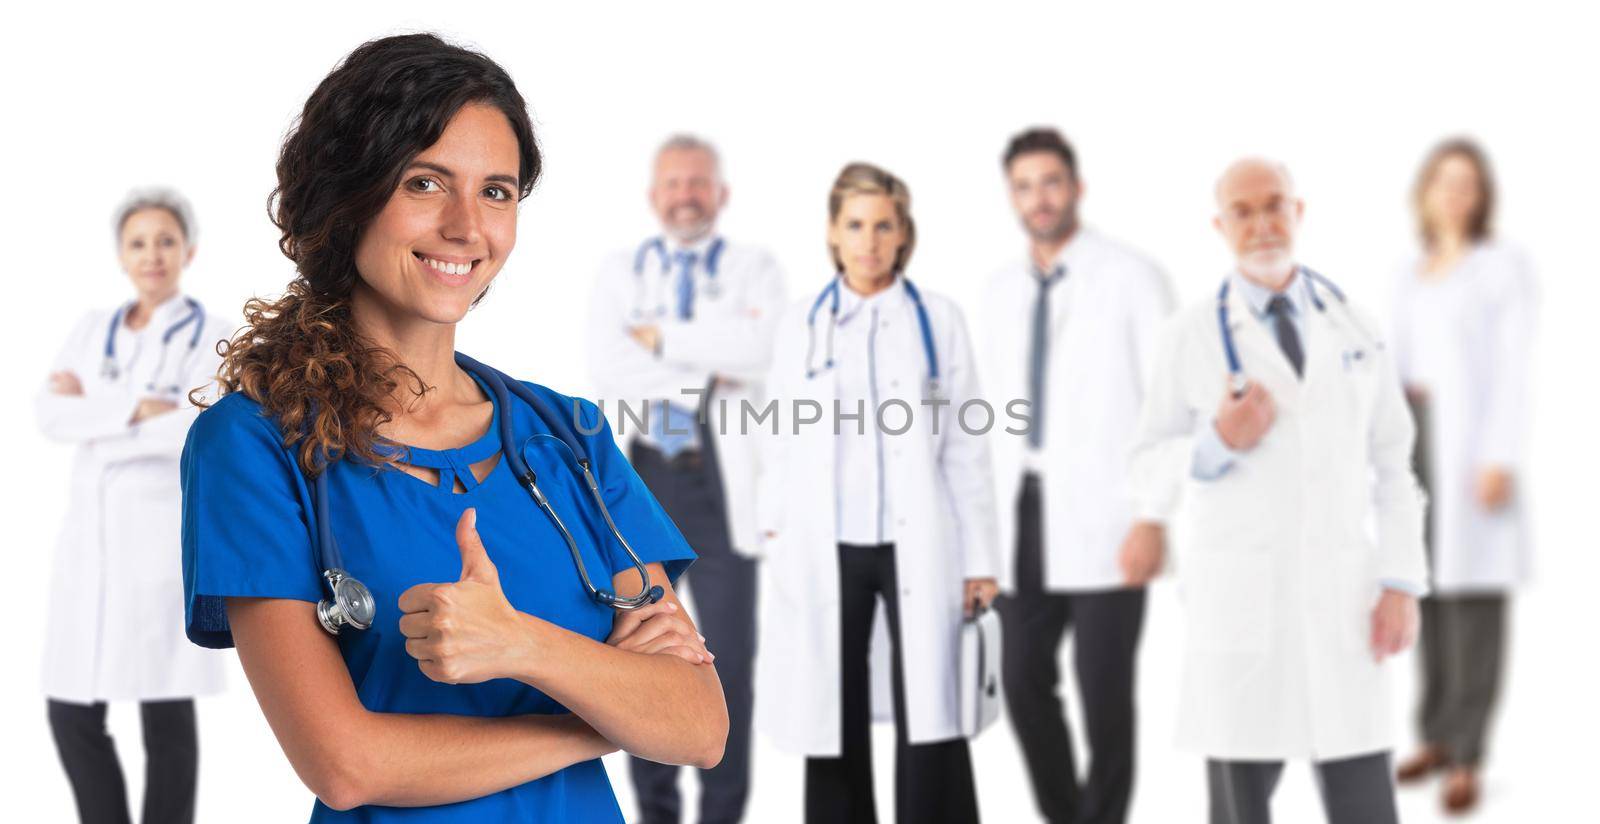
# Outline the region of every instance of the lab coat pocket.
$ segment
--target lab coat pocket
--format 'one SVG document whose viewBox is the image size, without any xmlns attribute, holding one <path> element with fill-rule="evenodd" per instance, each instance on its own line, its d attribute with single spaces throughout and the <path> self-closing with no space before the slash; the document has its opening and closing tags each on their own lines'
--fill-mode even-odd
<svg viewBox="0 0 1600 824">
<path fill-rule="evenodd" d="M 1180 583 L 1190 647 L 1197 651 L 1224 652 L 1264 652 L 1268 645 L 1274 590 L 1271 553 L 1261 551 L 1203 548 L 1187 555 L 1180 561 Z"/>
</svg>

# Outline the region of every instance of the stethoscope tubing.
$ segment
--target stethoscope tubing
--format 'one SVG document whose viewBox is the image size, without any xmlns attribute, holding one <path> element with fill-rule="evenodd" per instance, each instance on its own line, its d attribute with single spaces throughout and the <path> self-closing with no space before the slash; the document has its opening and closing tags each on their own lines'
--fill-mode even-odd
<svg viewBox="0 0 1600 824">
<path fill-rule="evenodd" d="M 1236 396 L 1244 393 L 1247 382 L 1231 328 L 1228 300 L 1231 289 L 1231 278 L 1224 278 L 1217 294 L 1216 315 L 1223 352 L 1228 367 L 1230 388 Z M 1336 298 L 1347 314 L 1351 314 L 1344 292 L 1328 278 L 1304 266 L 1297 266 L 1297 272 L 1305 278 L 1307 293 L 1315 309 L 1320 313 L 1327 313 L 1327 306 L 1318 293 L 1318 287 L 1325 289 Z M 1352 319 L 1352 324 L 1377 347 L 1382 347 L 1377 339 Z"/>
<path fill-rule="evenodd" d="M 193 299 L 185 296 L 184 301 L 189 310 L 184 317 L 164 330 L 161 336 L 161 350 L 157 365 L 146 388 L 151 391 L 157 390 L 162 371 L 166 366 L 167 355 L 172 339 L 187 326 L 193 324 L 186 350 L 191 353 L 196 349 L 204 329 L 205 313 L 203 306 Z M 126 314 L 135 304 L 131 303 L 121 307 L 114 313 L 107 330 L 103 351 L 102 375 L 108 380 L 117 380 L 121 370 L 116 360 L 116 335 Z M 167 391 L 176 392 L 181 388 L 175 384 L 164 387 Z"/>
<path fill-rule="evenodd" d="M 668 274 L 672 269 L 671 261 L 663 237 L 658 236 L 647 239 L 635 252 L 632 270 L 635 280 L 635 306 L 634 311 L 638 314 L 643 314 L 642 303 L 644 292 L 643 279 L 646 261 L 653 253 L 658 260 L 661 274 Z M 704 260 L 704 265 L 708 280 L 707 296 L 715 298 L 720 261 L 726 242 L 720 237 L 715 237 L 707 248 Z M 659 317 L 666 314 L 665 303 L 658 303 L 655 314 Z"/>
<path fill-rule="evenodd" d="M 663 587 L 651 584 L 647 567 L 612 518 L 592 469 L 589 456 L 577 436 L 549 403 L 526 386 L 463 354 L 456 353 L 456 364 L 486 384 L 500 410 L 500 434 L 504 459 L 515 477 L 556 528 L 568 550 L 586 594 L 598 604 L 625 611 L 638 609 L 660 600 L 664 595 Z M 536 473 L 530 468 L 515 445 L 512 417 L 509 410 L 510 399 L 513 395 L 530 405 L 556 438 L 570 451 L 586 486 L 609 531 L 626 552 L 641 580 L 641 591 L 633 596 L 620 596 L 608 588 L 596 585 L 590 577 L 580 549 L 570 530 L 538 485 Z M 342 556 L 332 532 L 327 475 L 329 470 L 325 467 L 313 480 L 317 527 L 317 559 L 325 578 L 331 581 L 347 576 Z"/>
<path fill-rule="evenodd" d="M 830 281 L 814 301 L 807 315 L 808 338 L 806 358 L 806 377 L 810 379 L 834 367 L 834 330 L 838 323 L 840 308 L 840 294 L 843 275 L 839 274 Z M 936 391 L 939 385 L 940 367 L 930 319 L 920 292 L 909 279 L 899 276 L 903 284 L 907 295 L 912 302 L 919 323 L 920 339 L 926 360 L 928 386 Z M 816 319 L 826 302 L 828 306 L 828 321 L 825 338 L 826 344 L 825 358 L 821 369 L 814 367 L 816 350 Z"/>
</svg>

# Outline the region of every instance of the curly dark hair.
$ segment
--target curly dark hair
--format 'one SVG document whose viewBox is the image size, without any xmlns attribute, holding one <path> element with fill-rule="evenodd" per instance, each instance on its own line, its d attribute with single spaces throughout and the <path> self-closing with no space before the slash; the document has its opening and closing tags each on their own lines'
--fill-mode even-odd
<svg viewBox="0 0 1600 824">
<path fill-rule="evenodd" d="M 278 184 L 268 201 L 269 216 L 282 233 L 278 247 L 296 265 L 297 276 L 277 300 L 255 298 L 244 304 L 245 327 L 221 347 L 223 362 L 218 376 L 222 393 L 243 392 L 275 419 L 306 473 L 315 474 L 323 464 L 347 455 L 378 464 L 393 464 L 399 452 L 384 445 L 376 430 L 392 418 L 385 404 L 403 386 L 419 397 L 429 388 L 396 354 L 367 340 L 351 323 L 350 296 L 359 278 L 353 259 L 363 231 L 384 208 L 413 159 L 438 140 L 460 108 L 476 102 L 493 106 L 505 115 L 519 143 L 519 200 L 529 195 L 541 171 L 541 157 L 526 104 L 508 73 L 486 55 L 448 43 L 433 34 L 408 34 L 369 41 L 350 53 L 314 90 L 284 142 L 276 166 Z"/>
</svg>

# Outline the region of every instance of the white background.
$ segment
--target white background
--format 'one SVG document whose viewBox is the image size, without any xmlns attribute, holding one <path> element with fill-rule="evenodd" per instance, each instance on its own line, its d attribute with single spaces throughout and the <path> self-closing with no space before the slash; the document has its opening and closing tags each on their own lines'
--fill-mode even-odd
<svg viewBox="0 0 1600 824">
<path fill-rule="evenodd" d="M 807 2 L 783 6 L 607 3 L 574 14 L 542 4 L 288 3 L 160 8 L 151 3 L 10 14 L 3 66 L 7 194 L 1 199 L 11 307 L 2 348 L 15 399 L 6 405 L 8 610 L 3 761 L 9 820 L 70 821 L 71 799 L 51 746 L 37 683 L 47 564 L 65 502 L 69 452 L 38 437 L 28 401 L 71 323 L 87 308 L 124 301 L 129 290 L 114 260 L 108 214 L 129 186 L 173 183 L 195 201 L 202 237 L 185 286 L 213 311 L 234 313 L 248 295 L 277 293 L 292 275 L 264 213 L 278 143 L 309 91 L 360 41 L 398 31 L 435 30 L 480 48 L 509 68 L 532 107 L 549 172 L 522 209 L 520 246 L 489 299 L 462 325 L 460 347 L 517 375 L 581 394 L 591 387 L 577 350 L 593 267 L 608 249 L 635 244 L 653 228 L 643 200 L 651 148 L 671 130 L 695 130 L 720 144 L 734 195 L 722 227 L 730 237 L 771 247 L 788 272 L 791 294 L 814 292 L 829 274 L 823 243 L 826 189 L 840 164 L 857 158 L 881 163 L 910 182 L 921 232 L 912 276 L 973 308 L 987 273 L 1023 248 L 1000 178 L 998 156 L 1011 132 L 1036 123 L 1059 125 L 1080 149 L 1087 222 L 1146 251 L 1167 269 L 1185 300 L 1201 298 L 1228 264 L 1209 223 L 1211 182 L 1224 163 L 1244 152 L 1266 152 L 1290 163 L 1308 205 L 1301 255 L 1369 306 L 1385 309 L 1390 272 L 1412 242 L 1406 194 L 1419 157 L 1435 139 L 1461 131 L 1482 138 L 1495 160 L 1503 194 L 1499 226 L 1537 260 L 1543 287 L 1528 484 L 1538 541 L 1537 576 L 1514 602 L 1510 672 L 1488 769 L 1485 821 L 1572 821 L 1590 816 L 1596 735 L 1593 585 L 1600 567 L 1585 511 L 1593 511 L 1596 268 L 1591 240 L 1597 209 L 1594 25 L 1553 4 L 1525 2 L 1492 10 L 1463 4 L 1130 3 L 1082 8 L 964 4 L 962 13 Z M 202 701 L 201 821 L 303 821 L 311 802 L 273 741 L 235 664 L 230 693 Z M 1139 777 L 1132 818 L 1142 823 L 1203 820 L 1202 763 L 1171 746 L 1179 628 L 1170 584 L 1155 587 L 1141 660 Z M 974 743 L 980 801 L 987 821 L 1028 820 L 1033 808 L 1013 737 L 1003 723 Z M 750 821 L 800 820 L 801 761 L 758 743 Z M 1308 771 L 1292 767 L 1276 801 L 1282 821 L 1319 821 Z M 124 704 L 111 713 L 136 804 L 143 775 L 135 711 Z M 1407 820 L 1435 819 L 1432 790 L 1402 792 Z M 888 812 L 891 748 L 887 728 L 879 734 L 879 804 Z M 610 760 L 625 812 L 633 806 L 620 761 Z M 1397 662 L 1408 703 L 1414 661 Z"/>
</svg>

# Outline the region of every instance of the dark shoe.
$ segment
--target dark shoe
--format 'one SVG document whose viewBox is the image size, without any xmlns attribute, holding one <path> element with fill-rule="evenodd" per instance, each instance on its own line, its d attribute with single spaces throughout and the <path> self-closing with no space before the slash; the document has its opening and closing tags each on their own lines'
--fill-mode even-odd
<svg viewBox="0 0 1600 824">
<path fill-rule="evenodd" d="M 1446 766 L 1447 760 L 1442 749 L 1430 744 L 1424 746 L 1408 759 L 1402 762 L 1397 769 L 1396 774 L 1397 781 L 1402 784 L 1407 784 L 1420 782 L 1434 772 Z"/>
<path fill-rule="evenodd" d="M 1445 778 L 1442 799 L 1444 810 L 1451 815 L 1464 815 L 1476 808 L 1480 795 L 1480 787 L 1476 770 L 1469 767 L 1458 767 L 1451 770 Z"/>
</svg>

